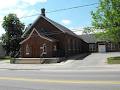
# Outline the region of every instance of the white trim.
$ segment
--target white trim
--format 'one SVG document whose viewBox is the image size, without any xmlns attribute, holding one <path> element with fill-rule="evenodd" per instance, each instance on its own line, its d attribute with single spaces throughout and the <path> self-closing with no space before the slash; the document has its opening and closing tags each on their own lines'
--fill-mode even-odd
<svg viewBox="0 0 120 90">
<path fill-rule="evenodd" d="M 49 41 L 53 41 L 53 40 L 46 37 L 44 37 L 41 35 L 40 35 L 38 31 L 34 28 L 37 33 L 40 37 Z"/>
<path fill-rule="evenodd" d="M 47 40 L 52 42 L 53 40 L 50 39 L 42 36 L 43 35 L 40 35 L 38 31 L 34 28 L 33 29 L 29 36 L 21 42 L 19 43 L 21 44 L 25 42 L 30 38 L 34 31 L 36 31 L 39 36 L 40 37 Z"/>
</svg>

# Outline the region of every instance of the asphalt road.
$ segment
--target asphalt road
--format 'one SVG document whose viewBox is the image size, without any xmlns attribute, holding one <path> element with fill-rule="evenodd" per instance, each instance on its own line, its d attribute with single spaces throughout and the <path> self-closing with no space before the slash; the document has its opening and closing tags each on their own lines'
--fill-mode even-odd
<svg viewBox="0 0 120 90">
<path fill-rule="evenodd" d="M 70 70 L 58 70 L 60 71 L 54 70 L 49 70 L 51 71 L 44 70 L 40 71 L 42 70 L 0 70 L 0 90 L 120 90 L 120 71 L 85 71 L 74 70 L 76 71 Z"/>
</svg>

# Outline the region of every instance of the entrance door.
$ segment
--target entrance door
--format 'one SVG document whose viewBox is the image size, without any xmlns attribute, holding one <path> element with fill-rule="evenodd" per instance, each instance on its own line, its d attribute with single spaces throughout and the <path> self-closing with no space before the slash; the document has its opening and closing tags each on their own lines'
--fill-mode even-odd
<svg viewBox="0 0 120 90">
<path fill-rule="evenodd" d="M 106 45 L 98 45 L 98 52 L 106 52 Z"/>
</svg>

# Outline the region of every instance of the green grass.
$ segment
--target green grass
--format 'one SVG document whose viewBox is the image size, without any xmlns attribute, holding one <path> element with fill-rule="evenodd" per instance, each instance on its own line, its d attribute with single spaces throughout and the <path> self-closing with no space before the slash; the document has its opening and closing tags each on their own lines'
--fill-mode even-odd
<svg viewBox="0 0 120 90">
<path fill-rule="evenodd" d="M 118 57 L 111 57 L 107 58 L 107 63 L 110 64 L 120 64 L 120 56 Z"/>
<path fill-rule="evenodd" d="M 4 62 L 6 63 L 10 63 L 10 60 L 5 60 Z"/>
<path fill-rule="evenodd" d="M 3 56 L 5 57 L 0 57 L 0 60 L 7 60 L 12 58 L 9 56 Z"/>
</svg>

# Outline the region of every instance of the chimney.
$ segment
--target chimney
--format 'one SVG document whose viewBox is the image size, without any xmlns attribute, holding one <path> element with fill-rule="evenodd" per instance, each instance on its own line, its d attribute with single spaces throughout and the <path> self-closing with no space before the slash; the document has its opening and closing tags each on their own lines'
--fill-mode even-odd
<svg viewBox="0 0 120 90">
<path fill-rule="evenodd" d="M 45 9 L 43 7 L 41 10 L 41 15 L 45 16 Z"/>
</svg>

